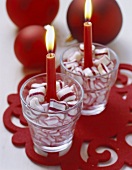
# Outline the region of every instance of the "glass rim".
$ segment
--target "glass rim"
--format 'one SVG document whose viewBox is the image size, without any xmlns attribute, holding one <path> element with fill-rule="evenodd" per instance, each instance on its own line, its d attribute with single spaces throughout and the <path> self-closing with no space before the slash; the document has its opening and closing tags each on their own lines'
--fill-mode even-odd
<svg viewBox="0 0 132 170">
<path fill-rule="evenodd" d="M 76 75 L 74 76 L 78 76 L 81 77 L 79 76 L 86 78 L 86 79 L 90 79 L 95 78 L 104 77 L 111 74 L 112 73 L 116 70 L 118 69 L 119 65 L 119 60 L 116 53 L 115 52 L 115 51 L 105 45 L 97 43 L 92 43 L 93 45 L 105 47 L 112 53 L 116 60 L 116 63 L 114 69 L 112 70 L 108 73 L 106 73 L 102 75 L 96 75 L 87 77 L 82 75 L 77 75 L 79 74 L 74 73 L 64 66 L 63 61 L 63 57 L 65 53 L 69 50 L 74 47 L 78 47 L 80 43 L 77 43 L 73 44 L 70 46 L 65 50 L 63 52 L 61 55 L 60 60 L 60 64 L 65 70 L 71 74 Z"/>
<path fill-rule="evenodd" d="M 19 91 L 21 101 L 22 101 L 25 106 L 29 109 L 35 111 L 40 112 L 44 114 L 51 114 L 51 112 L 42 112 L 38 109 L 36 109 L 32 107 L 28 104 L 27 103 L 24 98 L 22 92 L 23 94 L 23 91 L 25 87 L 29 82 L 35 78 L 43 76 L 44 76 L 48 73 L 40 73 L 42 74 L 38 74 L 34 76 L 33 76 L 25 81 L 20 88 L 20 93 Z M 80 100 L 78 100 L 78 101 L 74 106 L 69 108 L 64 111 L 57 111 L 58 114 L 64 114 L 68 111 L 75 109 L 77 106 L 78 105 L 82 102 L 83 102 L 84 91 L 82 87 L 79 82 L 75 79 L 65 74 L 61 73 L 55 73 L 58 75 L 62 75 L 67 77 L 71 79 L 75 82 L 76 82 L 79 87 L 80 87 L 81 95 Z M 57 112 L 52 112 L 52 115 L 55 115 L 56 113 Z"/>
</svg>

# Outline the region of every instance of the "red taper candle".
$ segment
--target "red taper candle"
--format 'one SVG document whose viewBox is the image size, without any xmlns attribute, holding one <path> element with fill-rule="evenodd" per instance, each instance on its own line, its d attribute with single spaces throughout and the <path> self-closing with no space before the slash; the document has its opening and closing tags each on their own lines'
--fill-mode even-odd
<svg viewBox="0 0 132 170">
<path fill-rule="evenodd" d="M 56 99 L 56 76 L 55 61 L 55 55 L 54 53 L 50 53 L 46 55 L 46 64 L 47 80 L 47 86 L 46 93 L 47 101 L 49 102 L 51 98 L 54 99 Z"/>
<path fill-rule="evenodd" d="M 48 53 L 46 56 L 46 65 L 47 81 L 46 96 L 47 103 L 48 102 L 49 102 L 51 98 L 54 99 L 56 99 L 56 76 L 55 61 L 55 54 L 53 53 L 52 52 L 54 48 L 54 38 L 55 40 L 54 30 L 53 26 L 49 26 L 47 27 L 46 36 L 46 46 Z"/>
<path fill-rule="evenodd" d="M 86 0 L 85 7 L 85 18 L 86 22 L 84 22 L 84 68 L 91 67 L 93 66 L 92 55 L 92 23 L 87 20 L 90 20 L 92 13 L 92 5 L 91 0 Z"/>
</svg>

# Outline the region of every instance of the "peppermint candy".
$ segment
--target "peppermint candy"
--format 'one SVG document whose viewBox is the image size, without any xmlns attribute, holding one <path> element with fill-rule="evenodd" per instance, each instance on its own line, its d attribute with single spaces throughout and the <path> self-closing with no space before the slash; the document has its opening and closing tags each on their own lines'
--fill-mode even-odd
<svg viewBox="0 0 132 170">
<path fill-rule="evenodd" d="M 80 43 L 79 48 L 81 51 L 82 52 L 84 52 L 84 44 L 82 43 Z"/>
<path fill-rule="evenodd" d="M 46 103 L 42 104 L 42 106 L 44 110 L 44 112 L 48 112 L 49 107 L 49 103 Z"/>
<path fill-rule="evenodd" d="M 70 101 L 77 99 L 76 98 L 76 96 L 69 86 L 67 86 L 63 88 L 57 92 L 57 95 L 58 99 L 62 101 L 62 100 L 67 102 Z"/>
<path fill-rule="evenodd" d="M 104 55 L 107 55 L 109 58 L 109 52 L 108 48 L 102 48 L 98 49 L 95 49 L 95 54 L 96 58 L 100 58 Z"/>
<path fill-rule="evenodd" d="M 65 85 L 64 81 L 59 80 L 57 81 L 56 82 L 56 89 L 57 91 L 63 88 Z"/>
<path fill-rule="evenodd" d="M 65 115 L 62 113 L 56 113 L 55 115 L 53 114 L 48 114 L 49 117 L 58 117 L 60 121 L 61 124 L 62 124 L 61 120 L 64 120 L 65 119 Z"/>
<path fill-rule="evenodd" d="M 45 127 L 49 127 L 52 126 L 57 127 L 59 122 L 59 121 L 58 117 L 53 116 L 55 117 L 51 116 L 49 118 L 48 114 L 46 117 L 42 116 L 38 119 L 39 124 Z"/>
<path fill-rule="evenodd" d="M 77 104 L 78 101 L 70 101 L 66 103 L 69 105 L 67 106 L 72 107 Z"/>
<path fill-rule="evenodd" d="M 105 66 L 107 65 L 105 65 L 101 63 L 101 64 L 98 65 L 98 70 L 101 75 L 103 75 L 107 73 L 109 73 L 109 69 Z"/>
<path fill-rule="evenodd" d="M 74 61 L 70 62 L 64 62 L 64 64 L 67 69 L 71 69 L 71 70 L 78 66 L 79 66 L 78 62 Z"/>
<path fill-rule="evenodd" d="M 79 48 L 82 54 L 84 53 L 84 44 L 82 42 L 79 46 Z M 94 52 L 95 48 L 94 44 L 93 46 L 92 44 L 92 52 Z"/>
<path fill-rule="evenodd" d="M 100 59 L 96 59 L 94 62 L 95 65 L 97 66 L 102 63 L 103 64 L 107 66 L 111 63 L 111 61 L 109 57 L 107 56 L 109 55 L 103 55 Z"/>
<path fill-rule="evenodd" d="M 99 72 L 97 68 L 98 67 L 92 66 L 91 69 L 94 76 L 95 74 L 95 76 L 99 74 Z"/>
<path fill-rule="evenodd" d="M 37 88 L 42 87 L 46 87 L 47 83 L 33 83 L 31 86 L 31 88 Z"/>
<path fill-rule="evenodd" d="M 31 86 L 31 88 L 35 89 L 33 88 L 35 88 L 37 92 L 37 87 L 38 88 L 44 88 L 42 87 L 46 88 L 47 84 L 48 83 L 39 83 L 41 84 L 37 83 L 33 83 Z M 56 89 L 58 90 L 64 87 L 64 81 L 58 80 L 56 82 Z M 45 93 L 45 89 L 44 91 L 42 89 L 42 93 L 43 92 Z M 41 89 L 38 89 L 39 90 Z"/>
<path fill-rule="evenodd" d="M 93 76 L 92 70 L 89 68 L 87 68 L 83 70 L 83 74 L 86 76 L 84 77 Z"/>
<path fill-rule="evenodd" d="M 54 99 L 50 99 L 49 108 L 49 110 L 47 111 L 52 112 L 61 111 L 65 111 L 67 108 L 67 103 L 63 101 L 58 101 Z"/>
<path fill-rule="evenodd" d="M 77 115 L 78 112 L 76 108 L 75 109 L 71 109 L 73 110 L 68 111 L 68 115 L 73 116 Z"/>
<path fill-rule="evenodd" d="M 74 62 L 77 61 L 77 62 L 81 60 L 82 58 L 82 56 L 79 51 L 75 51 L 74 53 L 69 59 L 70 62 Z"/>
<path fill-rule="evenodd" d="M 35 97 L 31 99 L 29 105 L 30 103 L 30 106 L 34 109 L 35 109 L 33 112 L 38 115 L 42 113 L 40 112 L 44 112 L 44 109 L 39 102 L 38 98 Z M 36 111 L 37 110 L 39 111 Z"/>
<path fill-rule="evenodd" d="M 45 94 L 45 88 L 43 87 L 39 87 L 34 89 L 29 90 L 29 94 L 26 100 L 28 103 L 29 103 L 31 99 L 35 97 L 38 98 L 39 103 L 40 102 L 44 102 Z"/>
<path fill-rule="evenodd" d="M 79 75 L 83 75 L 83 71 L 81 67 L 76 67 L 74 71 L 75 71 L 75 73 Z"/>
</svg>

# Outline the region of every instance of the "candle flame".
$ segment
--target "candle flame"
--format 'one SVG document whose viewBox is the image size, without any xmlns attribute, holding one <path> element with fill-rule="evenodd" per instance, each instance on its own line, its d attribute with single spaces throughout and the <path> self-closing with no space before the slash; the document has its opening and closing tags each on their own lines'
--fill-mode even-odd
<svg viewBox="0 0 132 170">
<path fill-rule="evenodd" d="M 85 17 L 85 20 L 90 20 L 92 16 L 92 0 L 86 0 L 85 5 L 85 15 L 84 13 Z"/>
<path fill-rule="evenodd" d="M 48 52 L 52 52 L 54 48 L 55 36 L 55 31 L 53 26 L 48 25 L 46 28 L 47 29 L 45 38 L 46 42 L 46 48 Z"/>
</svg>

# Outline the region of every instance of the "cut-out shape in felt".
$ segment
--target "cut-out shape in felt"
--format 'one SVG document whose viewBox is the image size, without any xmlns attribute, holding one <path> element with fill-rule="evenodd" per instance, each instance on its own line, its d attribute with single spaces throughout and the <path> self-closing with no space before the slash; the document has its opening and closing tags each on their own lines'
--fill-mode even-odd
<svg viewBox="0 0 132 170">
<path fill-rule="evenodd" d="M 59 156 L 59 153 L 49 153 L 45 156 L 38 154 L 35 150 L 30 136 L 29 129 L 27 123 L 22 114 L 21 103 L 20 104 L 19 91 L 21 86 L 24 81 L 34 75 L 28 75 L 19 83 L 18 88 L 18 93 L 14 94 L 9 94 L 7 99 L 10 106 L 5 110 L 3 117 L 3 121 L 6 128 L 13 134 L 12 139 L 12 143 L 16 146 L 21 147 L 25 147 L 26 153 L 30 160 L 38 164 L 49 166 L 60 166 L 62 170 L 75 170 L 79 169 L 84 170 L 94 170 L 98 169 L 105 170 L 114 170 L 121 169 L 125 164 L 132 167 L 132 147 L 127 143 L 126 138 L 127 135 L 132 135 L 132 82 L 128 81 L 129 79 L 122 70 L 128 71 L 132 74 L 132 65 L 120 64 L 119 69 L 117 81 L 111 90 L 110 95 L 106 109 L 100 114 L 91 116 L 81 116 L 77 123 L 72 145 L 69 151 L 65 155 Z M 88 157 L 85 161 L 81 156 L 80 151 L 84 142 L 88 143 L 88 147 L 85 151 Z M 103 163 L 108 163 L 111 159 L 111 153 L 109 149 L 113 150 L 116 154 L 118 158 L 114 163 L 107 165 L 100 165 Z M 12 122 L 12 117 L 16 117 L 24 127 L 20 127 L 16 125 Z M 102 152 L 103 153 L 96 152 L 101 147 L 109 148 Z M 125 99 L 123 97 L 125 93 Z"/>
</svg>

